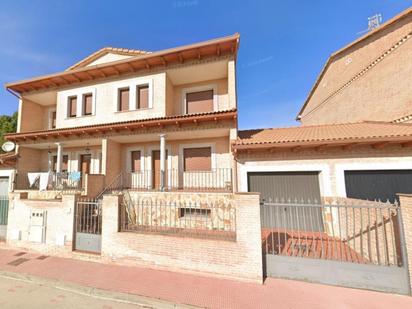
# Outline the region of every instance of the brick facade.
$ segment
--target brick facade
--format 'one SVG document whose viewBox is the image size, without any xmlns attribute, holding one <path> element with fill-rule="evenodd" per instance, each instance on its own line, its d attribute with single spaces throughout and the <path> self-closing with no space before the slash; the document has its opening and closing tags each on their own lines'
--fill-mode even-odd
<svg viewBox="0 0 412 309">
<path fill-rule="evenodd" d="M 145 265 L 183 271 L 198 272 L 218 276 L 222 276 L 261 283 L 263 277 L 262 262 L 259 196 L 255 194 L 236 194 L 234 198 L 236 205 L 236 241 L 228 241 L 159 235 L 124 232 L 118 232 L 118 196 L 104 196 L 103 206 L 102 256 L 118 263 L 133 265 Z"/>
<path fill-rule="evenodd" d="M 409 272 L 409 279 L 412 291 L 412 195 L 408 194 L 399 194 L 402 215 L 404 232 L 405 236 L 405 240 L 407 257 L 407 264 Z"/>
</svg>

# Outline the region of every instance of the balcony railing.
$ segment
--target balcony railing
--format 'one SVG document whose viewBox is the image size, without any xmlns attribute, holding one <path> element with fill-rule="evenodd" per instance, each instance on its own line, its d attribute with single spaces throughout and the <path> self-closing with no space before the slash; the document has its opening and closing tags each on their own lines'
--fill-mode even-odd
<svg viewBox="0 0 412 309">
<path fill-rule="evenodd" d="M 175 169 L 170 169 L 163 172 L 151 170 L 145 170 L 133 172 L 123 173 L 106 189 L 109 191 L 127 189 L 143 191 L 193 191 L 216 192 L 233 192 L 233 184 L 232 169 L 228 168 L 219 168 L 208 171 L 182 171 Z M 163 186 L 162 183 L 162 178 L 164 179 Z"/>
<path fill-rule="evenodd" d="M 16 175 L 14 187 L 15 190 L 27 190 L 68 191 L 77 191 L 82 189 L 82 176 L 80 172 L 63 172 L 59 173 L 53 172 L 47 173 L 49 172 L 18 172 Z"/>
</svg>

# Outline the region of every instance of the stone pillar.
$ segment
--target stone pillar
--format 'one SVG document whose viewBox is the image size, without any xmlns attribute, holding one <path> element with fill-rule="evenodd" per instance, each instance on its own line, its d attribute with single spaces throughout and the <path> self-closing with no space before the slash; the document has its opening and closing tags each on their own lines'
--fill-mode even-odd
<svg viewBox="0 0 412 309">
<path fill-rule="evenodd" d="M 409 295 L 412 289 L 411 281 L 412 275 L 412 194 L 399 194 L 401 211 L 401 219 L 399 230 L 404 233 L 404 239 L 400 234 L 401 245 L 401 249 L 406 248 L 405 252 L 402 252 L 402 258 L 407 260 L 403 262 L 408 269 L 409 273 L 409 280 L 410 288 Z M 402 246 L 402 242 L 404 242 L 405 246 Z"/>
<path fill-rule="evenodd" d="M 57 147 L 57 164 L 56 171 L 57 173 L 61 173 L 62 169 L 62 148 L 63 148 L 61 143 L 56 143 Z"/>
<path fill-rule="evenodd" d="M 164 190 L 165 186 L 165 180 L 166 172 L 165 174 L 166 168 L 166 144 L 166 136 L 165 134 L 161 134 L 160 137 L 160 175 L 161 185 L 160 187 L 162 191 Z"/>
</svg>

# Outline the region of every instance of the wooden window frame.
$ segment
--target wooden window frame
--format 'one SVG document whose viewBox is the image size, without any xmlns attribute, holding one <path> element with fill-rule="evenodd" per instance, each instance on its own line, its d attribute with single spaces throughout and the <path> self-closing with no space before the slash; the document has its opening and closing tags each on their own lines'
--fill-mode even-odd
<svg viewBox="0 0 412 309">
<path fill-rule="evenodd" d="M 198 147 L 184 147 L 183 150 L 183 171 L 186 172 L 211 172 L 213 169 L 213 148 L 210 146 L 200 146 Z M 209 148 L 210 150 L 210 167 L 209 169 L 195 170 L 187 170 L 186 163 L 185 151 L 187 150 L 194 149 L 203 149 L 205 148 Z"/>
<path fill-rule="evenodd" d="M 188 115 L 187 106 L 187 101 L 186 97 L 188 93 L 192 93 L 205 91 L 212 90 L 213 92 L 213 111 L 218 111 L 218 89 L 217 84 L 210 84 L 208 85 L 198 86 L 187 88 L 182 89 L 181 95 L 182 97 L 182 110 L 184 115 Z"/>
<path fill-rule="evenodd" d="M 93 115 L 93 102 L 94 96 L 92 92 L 90 92 L 82 95 L 82 115 L 84 116 L 88 116 Z M 91 97 L 91 100 L 90 113 L 86 113 L 86 99 L 87 97 Z"/>
<path fill-rule="evenodd" d="M 136 90 L 136 109 L 138 110 L 147 109 L 151 108 L 150 103 L 151 88 L 149 83 L 145 83 L 143 84 L 137 84 L 135 88 Z M 142 88 L 147 88 L 147 93 L 148 91 L 147 97 L 148 95 L 147 102 L 147 106 L 142 108 L 141 106 L 140 108 L 140 94 L 139 89 Z"/>
<path fill-rule="evenodd" d="M 131 87 L 129 86 L 123 86 L 125 87 L 121 87 L 117 88 L 117 112 L 124 112 L 132 110 L 131 107 L 130 103 L 131 101 Z M 121 96 L 121 92 L 125 90 L 128 90 L 129 92 L 129 97 L 128 108 L 124 110 L 121 109 L 121 103 L 122 105 Z"/>
<path fill-rule="evenodd" d="M 78 96 L 76 95 L 72 95 L 67 97 L 67 114 L 68 118 L 76 118 L 77 116 L 77 110 Z M 77 100 L 76 101 L 75 108 L 75 114 L 72 114 L 72 109 L 73 99 Z"/>
</svg>

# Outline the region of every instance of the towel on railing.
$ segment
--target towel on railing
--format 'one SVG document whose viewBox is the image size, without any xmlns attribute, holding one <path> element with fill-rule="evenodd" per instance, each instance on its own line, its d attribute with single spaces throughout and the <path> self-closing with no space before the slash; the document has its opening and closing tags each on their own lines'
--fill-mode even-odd
<svg viewBox="0 0 412 309">
<path fill-rule="evenodd" d="M 37 172 L 33 172 L 31 173 L 27 173 L 27 175 L 30 187 L 32 187 L 40 177 L 40 174 L 42 173 Z"/>
<path fill-rule="evenodd" d="M 80 181 L 81 176 L 81 172 L 70 172 L 69 175 L 69 180 L 75 182 Z"/>
<path fill-rule="evenodd" d="M 50 172 L 46 172 L 44 173 L 40 173 L 39 189 L 40 191 L 44 191 L 47 190 L 49 184 L 52 180 L 52 174 Z"/>
</svg>

